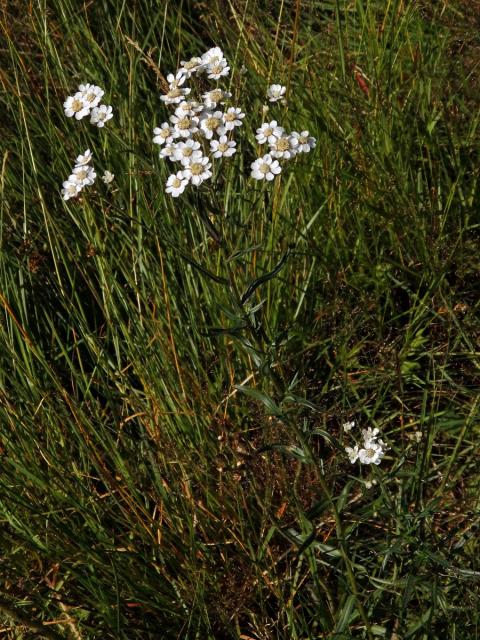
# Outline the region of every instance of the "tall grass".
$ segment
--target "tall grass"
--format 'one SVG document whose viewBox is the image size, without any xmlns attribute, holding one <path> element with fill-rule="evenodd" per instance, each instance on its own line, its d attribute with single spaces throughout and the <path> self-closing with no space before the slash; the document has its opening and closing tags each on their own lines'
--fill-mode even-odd
<svg viewBox="0 0 480 640">
<path fill-rule="evenodd" d="M 43 0 L 5 3 L 1 11 L 2 144 L 0 224 L 0 467 L 1 579 L 0 618 L 6 638 L 232 638 L 255 639 L 374 638 L 475 638 L 479 637 L 478 491 L 479 381 L 478 246 L 479 111 L 474 8 L 464 2 L 427 3 L 299 0 L 186 2 Z M 221 45 L 232 67 L 232 100 L 247 112 L 239 154 L 224 165 L 212 184 L 173 201 L 163 190 L 169 170 L 151 145 L 152 128 L 167 118 L 158 96 L 163 78 L 183 59 Z M 257 186 L 248 176 L 269 82 L 288 86 L 288 103 L 269 110 L 287 129 L 308 129 L 318 140 L 316 151 L 290 164 L 272 187 Z M 63 117 L 62 101 L 85 80 L 103 86 L 116 115 L 103 130 Z M 59 189 L 76 156 L 91 147 L 98 174 L 107 168 L 117 176 L 110 190 L 99 181 L 76 201 L 62 202 Z M 365 427 L 378 427 L 391 449 L 378 469 L 351 465 L 343 449 Z M 354 418 L 357 430 L 344 434 L 342 424 Z"/>
</svg>

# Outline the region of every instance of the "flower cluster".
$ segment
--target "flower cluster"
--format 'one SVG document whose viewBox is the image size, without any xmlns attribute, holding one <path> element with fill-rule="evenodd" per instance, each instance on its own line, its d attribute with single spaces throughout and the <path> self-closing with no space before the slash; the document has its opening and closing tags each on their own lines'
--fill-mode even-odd
<svg viewBox="0 0 480 640">
<path fill-rule="evenodd" d="M 251 177 L 257 180 L 265 179 L 269 181 L 274 179 L 275 176 L 281 172 L 281 168 L 279 160 L 289 160 L 301 153 L 307 153 L 316 146 L 316 139 L 310 135 L 308 131 L 296 132 L 287 133 L 283 127 L 279 126 L 276 120 L 272 120 L 271 122 L 265 123 L 256 131 L 256 139 L 259 144 L 268 144 L 270 149 L 268 153 L 254 161 L 251 165 Z M 273 87 L 280 87 L 280 85 L 272 85 L 269 90 Z"/>
<path fill-rule="evenodd" d="M 345 450 L 352 464 L 358 460 L 363 464 L 372 464 L 379 465 L 388 447 L 382 440 L 378 438 L 379 431 L 377 428 L 373 429 L 369 428 L 365 430 L 362 430 L 363 440 L 363 445 L 361 448 L 358 444 L 353 447 L 346 447 Z"/>
<path fill-rule="evenodd" d="M 153 142 L 161 146 L 160 157 L 178 163 L 181 168 L 169 176 L 166 185 L 166 192 L 175 197 L 180 196 L 189 184 L 197 186 L 212 176 L 212 162 L 210 158 L 217 159 L 231 157 L 236 151 L 236 143 L 233 137 L 236 128 L 242 126 L 245 115 L 240 108 L 234 106 L 226 107 L 225 103 L 231 97 L 230 93 L 218 87 L 202 94 L 201 101 L 192 98 L 191 88 L 185 86 L 185 82 L 194 76 L 205 76 L 210 80 L 218 81 L 229 74 L 230 69 L 221 49 L 215 46 L 200 57 L 194 57 L 187 61 L 181 61 L 181 65 L 175 74 L 167 75 L 168 91 L 159 98 L 166 104 L 174 106 L 174 114 L 170 116 L 169 120 L 153 130 L 154 135 Z"/>
<path fill-rule="evenodd" d="M 74 117 L 79 120 L 86 116 L 90 115 L 90 122 L 98 127 L 103 127 L 107 121 L 113 117 L 112 106 L 99 103 L 104 95 L 104 90 L 97 86 L 88 83 L 79 85 L 78 90 L 73 96 L 69 96 L 63 104 L 66 117 Z"/>
<path fill-rule="evenodd" d="M 96 176 L 96 172 L 90 165 L 92 154 L 88 148 L 83 154 L 78 156 L 71 174 L 66 181 L 63 182 L 63 188 L 61 192 L 64 200 L 66 201 L 73 197 L 76 197 L 82 190 L 86 186 L 91 185 L 94 183 Z"/>
</svg>

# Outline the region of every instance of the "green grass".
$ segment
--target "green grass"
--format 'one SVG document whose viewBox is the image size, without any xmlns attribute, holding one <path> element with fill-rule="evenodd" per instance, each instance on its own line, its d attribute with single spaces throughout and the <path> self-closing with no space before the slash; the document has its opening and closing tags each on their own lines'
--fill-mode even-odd
<svg viewBox="0 0 480 640">
<path fill-rule="evenodd" d="M 193 3 L 43 0 L 5 3 L 1 15 L 0 396 L 0 633 L 5 638 L 57 638 L 305 640 L 321 638 L 473 639 L 479 637 L 479 302 L 479 44 L 476 3 L 343 0 L 218 0 Z M 181 61 L 214 45 L 222 47 L 232 67 L 232 102 L 247 111 L 239 152 L 210 183 L 173 201 L 163 190 L 169 171 L 151 142 L 152 130 L 168 113 L 158 98 L 163 77 Z M 271 81 L 288 85 L 288 104 L 271 106 L 269 113 L 288 129 L 308 129 L 318 139 L 315 151 L 288 164 L 276 183 L 261 187 L 248 177 L 266 90 Z M 101 84 L 116 116 L 102 130 L 64 117 L 62 102 L 84 81 Z M 98 174 L 109 168 L 117 177 L 111 191 L 100 180 L 79 199 L 63 203 L 59 191 L 77 155 L 90 147 Z M 351 465 L 343 449 L 366 427 L 378 427 L 391 449 L 378 468 Z M 357 430 L 343 434 L 343 422 L 356 419 Z"/>
</svg>

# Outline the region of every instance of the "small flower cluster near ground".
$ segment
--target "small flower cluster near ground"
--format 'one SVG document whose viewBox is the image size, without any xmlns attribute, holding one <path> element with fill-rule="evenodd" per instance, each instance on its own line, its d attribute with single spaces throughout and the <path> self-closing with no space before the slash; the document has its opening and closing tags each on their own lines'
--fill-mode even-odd
<svg viewBox="0 0 480 640">
<path fill-rule="evenodd" d="M 185 86 L 186 81 L 195 76 L 203 76 L 210 80 L 217 81 L 229 75 L 230 69 L 221 49 L 215 46 L 199 57 L 194 57 L 187 61 L 183 61 L 176 73 L 167 75 L 168 91 L 160 98 L 165 104 L 173 106 L 175 110 L 168 121 L 155 128 L 153 142 L 163 147 L 160 152 L 160 157 L 179 164 L 181 168 L 167 178 L 166 191 L 174 197 L 180 196 L 188 185 L 198 186 L 212 177 L 212 159 L 228 158 L 236 154 L 236 142 L 233 138 L 235 129 L 242 126 L 245 115 L 240 108 L 235 106 L 225 107 L 226 102 L 232 94 L 218 87 L 202 94 L 201 100 L 192 97 L 190 87 Z"/>
<path fill-rule="evenodd" d="M 373 429 L 369 428 L 368 429 L 362 430 L 363 442 L 361 447 L 358 443 L 353 447 L 345 447 L 345 450 L 352 464 L 358 460 L 363 464 L 372 464 L 379 465 L 388 448 L 384 441 L 378 438 L 379 432 L 378 428 Z M 346 424 L 354 426 L 351 422 Z M 349 429 L 344 429 L 349 431 L 352 427 Z"/>
</svg>

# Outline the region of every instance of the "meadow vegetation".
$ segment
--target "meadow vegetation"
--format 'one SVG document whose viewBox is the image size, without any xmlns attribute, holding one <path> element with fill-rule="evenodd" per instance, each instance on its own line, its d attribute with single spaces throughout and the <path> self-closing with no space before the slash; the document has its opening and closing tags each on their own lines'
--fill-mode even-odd
<svg viewBox="0 0 480 640">
<path fill-rule="evenodd" d="M 338 0 L 28 1 L 5 1 L 0 6 L 0 190 L 0 635 L 5 638 L 310 640 L 362 638 L 467 640 L 480 637 L 479 492 L 479 228 L 480 6 L 477 1 Z M 153 129 L 171 114 L 159 97 L 180 62 L 216 46 L 222 49 L 232 70 L 223 83 L 245 115 L 234 156 L 223 159 L 212 180 L 173 198 L 164 191 L 170 168 L 152 141 Z M 307 130 L 317 139 L 316 149 L 292 160 L 271 183 L 251 179 L 250 165 L 260 153 L 255 136 L 265 117 L 277 119 L 287 130 Z M 101 85 L 114 116 L 103 128 L 65 117 L 63 103 L 81 82 Z M 60 188 L 76 157 L 91 148 L 98 175 L 109 170 L 116 178 L 108 185 L 99 180 L 65 203 Z M 350 462 L 347 452 L 367 428 L 378 429 L 388 449 L 378 466 Z M 270 104 L 265 97 L 272 82 L 286 86 L 285 103 Z"/>
</svg>

